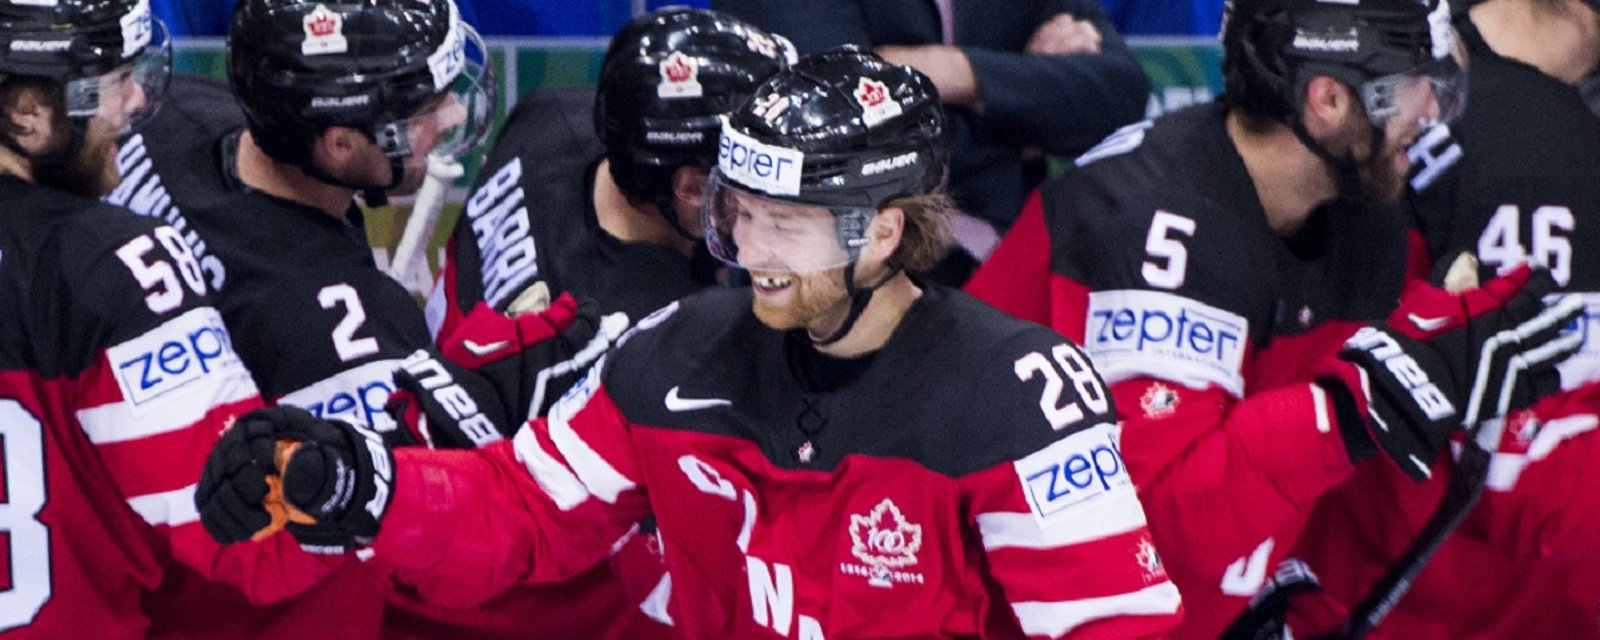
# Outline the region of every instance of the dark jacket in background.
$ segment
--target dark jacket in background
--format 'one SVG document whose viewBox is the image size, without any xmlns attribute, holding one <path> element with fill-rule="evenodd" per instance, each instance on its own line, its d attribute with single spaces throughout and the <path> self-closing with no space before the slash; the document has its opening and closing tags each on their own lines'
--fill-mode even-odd
<svg viewBox="0 0 1600 640">
<path fill-rule="evenodd" d="M 1041 169 L 1025 175 L 1022 149 L 1035 146 L 1052 155 L 1077 156 L 1117 128 L 1143 118 L 1149 87 L 1142 69 L 1095 0 L 953 0 L 955 18 L 954 40 L 970 60 L 984 104 L 981 113 L 961 108 L 950 108 L 951 190 L 965 210 L 993 222 L 1003 232 L 1017 214 L 1029 189 L 1044 175 Z M 710 0 L 712 8 L 732 13 L 762 28 L 789 37 L 803 54 L 852 43 L 874 46 L 939 44 L 942 40 L 938 10 L 932 0 Z M 1034 55 L 1023 52 L 1030 37 L 1038 26 L 1062 12 L 1093 21 L 1103 38 L 1100 54 Z"/>
</svg>

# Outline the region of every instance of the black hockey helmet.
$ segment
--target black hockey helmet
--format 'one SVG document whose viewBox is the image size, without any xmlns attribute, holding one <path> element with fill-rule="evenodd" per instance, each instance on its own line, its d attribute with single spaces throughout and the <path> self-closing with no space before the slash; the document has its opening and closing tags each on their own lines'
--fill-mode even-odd
<svg viewBox="0 0 1600 640">
<path fill-rule="evenodd" d="M 135 82 L 142 91 L 143 106 L 126 111 L 122 129 L 131 129 L 154 113 L 166 88 L 170 59 L 170 44 L 164 24 L 152 16 L 148 0 L 0 0 L 0 75 L 41 77 L 63 84 L 67 112 L 80 136 L 85 122 L 99 111 L 103 91 L 130 88 Z"/>
<path fill-rule="evenodd" d="M 1381 129 L 1391 116 L 1404 113 L 1409 102 L 1431 94 L 1439 106 L 1437 120 L 1448 121 L 1459 115 L 1465 104 L 1464 56 L 1452 25 L 1448 0 L 1230 0 L 1223 29 L 1225 98 L 1230 104 L 1288 123 L 1297 121 L 1306 86 L 1315 75 L 1331 76 L 1357 90 L 1372 122 Z"/>
<path fill-rule="evenodd" d="M 402 179 L 402 163 L 413 156 L 413 143 L 419 128 L 434 127 L 428 134 L 439 139 L 430 152 L 455 159 L 478 147 L 487 135 L 493 110 L 493 84 L 487 69 L 487 50 L 476 32 L 461 19 L 454 0 L 240 0 L 234 11 L 228 41 L 227 62 L 231 87 L 239 100 L 256 143 L 274 160 L 297 165 L 323 180 L 338 183 L 311 166 L 311 142 L 330 126 L 350 127 L 367 133 L 394 164 L 394 186 Z M 439 114 L 448 110 L 458 117 L 448 120 Z M 370 189 L 374 185 L 346 185 Z"/>
<path fill-rule="evenodd" d="M 765 200 L 771 208 L 789 207 L 787 226 L 803 220 L 826 230 L 837 240 L 835 246 L 806 249 L 796 245 L 787 251 L 786 269 L 799 272 L 829 269 L 853 263 L 866 240 L 867 226 L 881 207 L 894 198 L 934 193 L 945 179 L 947 153 L 944 138 L 944 112 L 933 81 L 911 67 L 891 64 L 865 50 L 847 47 L 809 56 L 764 82 L 749 100 L 732 113 L 723 127 L 717 166 L 708 189 L 703 219 L 711 252 L 726 262 L 743 267 L 735 227 L 749 208 L 740 201 Z"/>
<path fill-rule="evenodd" d="M 680 166 L 708 167 L 714 163 L 722 116 L 746 99 L 757 84 L 794 60 L 794 49 L 787 39 L 765 32 L 725 13 L 701 9 L 674 8 L 657 11 L 635 18 L 616 33 L 602 63 L 594 111 L 596 132 L 605 146 L 613 178 L 625 194 L 658 202 L 670 194 L 672 173 Z"/>
</svg>

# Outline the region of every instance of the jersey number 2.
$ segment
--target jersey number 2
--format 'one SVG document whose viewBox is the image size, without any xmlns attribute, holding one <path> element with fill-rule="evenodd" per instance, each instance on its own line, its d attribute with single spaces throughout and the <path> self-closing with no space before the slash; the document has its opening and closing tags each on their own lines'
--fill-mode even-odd
<svg viewBox="0 0 1600 640">
<path fill-rule="evenodd" d="M 0 503 L 0 533 L 4 533 L 7 543 L 5 549 L 8 589 L 0 591 L 0 632 L 30 624 L 52 595 L 51 554 L 48 528 L 38 519 L 46 502 L 42 424 L 15 400 L 0 400 L 0 471 L 3 475 L 5 502 Z"/>
<path fill-rule="evenodd" d="M 336 306 L 344 306 L 345 316 L 335 327 L 331 334 L 336 351 L 342 362 L 346 362 L 377 353 L 379 349 L 376 339 L 371 337 L 356 338 L 355 334 L 365 322 L 367 316 L 355 288 L 348 284 L 343 283 L 326 287 L 319 291 L 318 300 L 323 309 L 332 309 Z"/>
<path fill-rule="evenodd" d="M 1051 349 L 1052 359 L 1039 352 L 1029 353 L 1014 362 L 1014 372 L 1019 379 L 1025 382 L 1042 375 L 1045 382 L 1039 405 L 1053 429 L 1058 431 L 1084 419 L 1086 408 L 1095 415 L 1106 413 L 1109 407 L 1106 392 L 1087 360 L 1079 350 L 1067 344 L 1060 344 Z M 1076 400 L 1066 400 L 1063 374 L 1074 385 Z"/>
</svg>

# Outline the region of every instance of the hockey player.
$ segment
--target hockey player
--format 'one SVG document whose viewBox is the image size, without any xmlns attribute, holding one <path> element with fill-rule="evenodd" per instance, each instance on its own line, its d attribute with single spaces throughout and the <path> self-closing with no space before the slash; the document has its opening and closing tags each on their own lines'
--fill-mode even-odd
<svg viewBox="0 0 1600 640">
<path fill-rule="evenodd" d="M 1226 100 L 1129 127 L 1077 160 L 1078 168 L 1042 191 L 970 288 L 1002 308 L 1080 338 L 1111 384 L 1124 420 L 1123 450 L 1151 518 L 1151 529 L 1190 608 L 1180 637 L 1216 638 L 1293 546 L 1317 499 L 1349 478 L 1357 462 L 1377 455 L 1402 478 L 1424 479 L 1449 438 L 1476 420 L 1464 380 L 1498 372 L 1477 365 L 1487 333 L 1524 321 L 1537 305 L 1522 302 L 1491 312 L 1512 297 L 1515 282 L 1503 281 L 1461 299 L 1412 295 L 1393 318 L 1421 318 L 1416 326 L 1393 324 L 1386 329 L 1417 340 L 1376 349 L 1370 328 L 1340 348 L 1358 326 L 1390 316 L 1406 273 L 1407 257 L 1401 216 L 1384 205 L 1399 198 L 1410 163 L 1405 151 L 1429 121 L 1449 121 L 1460 108 L 1460 76 L 1446 5 L 1395 0 L 1332 3 L 1309 0 L 1247 0 L 1238 2 L 1224 33 Z M 1525 351 L 1554 337 L 1548 324 L 1540 337 L 1513 348 Z M 1416 376 L 1397 377 L 1413 361 L 1422 367 Z"/>
<path fill-rule="evenodd" d="M 1600 222 L 1600 118 L 1588 110 L 1573 85 L 1600 68 L 1600 6 L 1583 0 L 1487 0 L 1459 14 L 1455 22 L 1470 55 L 1469 102 L 1460 121 L 1427 133 L 1410 153 L 1420 164 L 1411 184 L 1428 255 L 1437 260 L 1465 250 L 1477 254 L 1485 280 L 1529 258 L 1548 264 L 1557 282 L 1585 299 L 1588 311 L 1578 330 L 1585 338 L 1583 350 L 1562 366 L 1563 387 L 1573 388 L 1600 380 L 1600 339 L 1590 334 L 1600 306 L 1600 238 L 1585 229 Z M 1594 558 L 1563 558 L 1554 552 L 1561 546 L 1528 540 L 1518 549 L 1490 544 L 1469 523 L 1446 543 L 1378 631 L 1381 636 L 1398 638 L 1523 637 L 1600 638 L 1600 567 Z M 1411 504 L 1433 504 L 1439 499 L 1437 486 L 1408 488 L 1411 494 L 1375 511 L 1372 492 L 1396 493 L 1380 474 L 1363 474 L 1351 487 L 1319 506 L 1317 517 L 1340 527 L 1314 527 L 1295 554 L 1314 568 L 1326 594 L 1349 606 L 1358 601 L 1421 528 Z M 1511 445 L 1522 448 L 1572 425 L 1594 425 L 1600 393 L 1591 387 L 1544 405 L 1553 410 L 1521 415 Z M 1490 504 L 1512 489 L 1518 466 L 1560 464 L 1547 456 L 1518 451 L 1501 454 L 1491 470 Z M 1561 449 L 1589 447 L 1587 437 L 1561 444 Z M 1572 500 L 1572 511 L 1582 510 L 1583 500 Z M 1555 488 L 1550 495 L 1579 495 Z M 1573 475 L 1569 467 L 1554 475 Z"/>
<path fill-rule="evenodd" d="M 714 283 L 715 262 L 703 252 L 699 216 L 707 172 L 716 160 L 719 117 L 748 96 L 753 87 L 794 58 L 789 43 L 724 14 L 706 10 L 668 9 L 636 18 L 616 33 L 601 68 L 598 89 L 558 88 L 530 94 L 519 100 L 488 157 L 447 250 L 447 262 L 430 306 L 430 321 L 437 336 L 448 336 L 480 301 L 498 312 L 542 308 L 554 294 L 565 292 L 598 302 L 601 312 L 624 312 L 633 322 L 675 300 Z"/>
<path fill-rule="evenodd" d="M 143 638 L 162 602 L 151 594 L 177 573 L 190 570 L 205 580 L 227 580 L 258 601 L 285 597 L 298 576 L 315 579 L 325 563 L 274 541 L 221 550 L 204 532 L 190 504 L 201 465 L 221 431 L 240 414 L 261 405 L 257 390 L 235 352 L 196 258 L 173 228 L 99 202 L 118 182 L 116 139 L 147 118 L 160 104 L 171 54 L 164 29 L 143 0 L 66 0 L 44 3 L 0 1 L 0 196 L 6 204 L 0 228 L 0 455 L 0 638 Z M 252 568 L 269 564 L 280 570 L 262 580 Z"/>
<path fill-rule="evenodd" d="M 481 599 L 517 583 L 558 581 L 592 564 L 647 510 L 657 514 L 672 578 L 670 613 L 688 638 L 1023 637 L 1134 637 L 1160 634 L 1177 621 L 1181 602 L 1146 534 L 1144 517 L 1120 459 L 1110 398 L 1082 352 L 1053 332 L 1005 318 L 958 292 L 920 284 L 905 271 L 928 267 L 943 253 L 947 197 L 934 194 L 943 177 L 942 110 L 926 76 L 846 49 L 811 57 L 767 80 L 724 126 L 718 165 L 709 182 L 704 226 L 714 254 L 752 273 L 751 289 L 704 291 L 651 315 L 544 418 L 531 422 L 511 441 L 472 451 L 385 450 L 364 445 L 344 426 L 281 410 L 258 415 L 277 424 L 272 438 L 293 440 L 283 476 L 287 500 L 316 520 L 313 531 L 331 538 L 376 535 L 377 557 L 435 575 L 420 587 Z M 353 492 L 324 505 L 326 464 L 355 470 Z"/>
</svg>

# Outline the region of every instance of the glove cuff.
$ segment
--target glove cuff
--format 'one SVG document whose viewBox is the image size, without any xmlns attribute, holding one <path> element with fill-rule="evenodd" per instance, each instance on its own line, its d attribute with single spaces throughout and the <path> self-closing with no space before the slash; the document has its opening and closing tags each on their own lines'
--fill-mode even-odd
<svg viewBox="0 0 1600 640">
<path fill-rule="evenodd" d="M 1343 378 L 1319 378 L 1316 383 L 1325 393 L 1334 415 L 1334 421 L 1337 425 L 1348 455 L 1352 463 L 1359 463 L 1377 453 L 1379 448 L 1371 436 L 1365 415 Z"/>
</svg>

